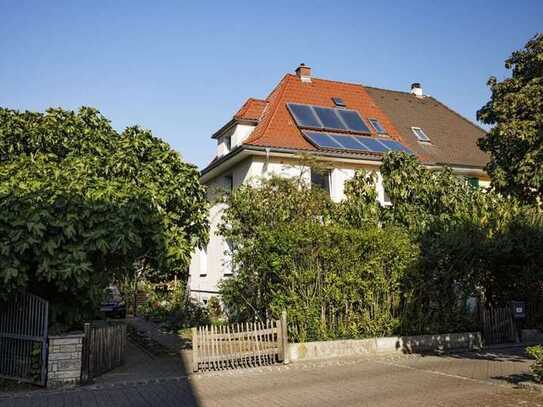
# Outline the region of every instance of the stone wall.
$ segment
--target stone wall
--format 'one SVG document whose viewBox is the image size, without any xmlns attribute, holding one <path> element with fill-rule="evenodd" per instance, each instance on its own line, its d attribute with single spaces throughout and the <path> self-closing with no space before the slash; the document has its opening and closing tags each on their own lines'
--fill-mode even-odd
<svg viewBox="0 0 543 407">
<path fill-rule="evenodd" d="M 407 337 L 386 337 L 355 340 L 346 340 L 300 343 L 290 343 L 288 351 L 290 361 L 318 359 L 345 356 L 368 355 L 382 353 L 421 353 L 439 351 L 466 350 L 482 349 L 482 343 L 481 334 L 477 332 L 465 333 L 434 335 L 413 336 Z"/>
<path fill-rule="evenodd" d="M 543 343 L 543 333 L 538 329 L 522 329 L 521 333 L 521 337 L 523 342 L 528 344 L 537 343 Z"/>
<path fill-rule="evenodd" d="M 83 334 L 71 334 L 63 336 L 49 336 L 48 376 L 47 387 L 55 388 L 62 387 L 73 386 L 79 384 L 81 373 L 82 351 Z"/>
</svg>

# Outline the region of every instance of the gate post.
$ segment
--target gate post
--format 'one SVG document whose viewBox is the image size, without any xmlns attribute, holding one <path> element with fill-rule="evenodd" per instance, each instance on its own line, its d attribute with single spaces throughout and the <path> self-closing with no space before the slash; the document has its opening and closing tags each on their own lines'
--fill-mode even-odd
<svg viewBox="0 0 543 407">
<path fill-rule="evenodd" d="M 287 365 L 290 361 L 289 362 L 288 341 L 288 333 L 287 318 L 287 314 L 286 310 L 282 310 L 281 321 L 282 341 L 283 359 L 283 363 Z"/>
<path fill-rule="evenodd" d="M 90 365 L 89 367 L 90 348 L 89 344 L 90 340 L 90 323 L 84 323 L 84 333 L 82 351 L 82 359 L 81 382 L 82 384 L 86 384 L 89 380 L 89 373 Z"/>
</svg>

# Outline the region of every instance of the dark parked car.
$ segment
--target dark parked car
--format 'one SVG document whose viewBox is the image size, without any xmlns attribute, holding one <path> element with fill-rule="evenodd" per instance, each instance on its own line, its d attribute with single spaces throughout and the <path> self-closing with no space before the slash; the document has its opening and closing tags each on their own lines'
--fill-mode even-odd
<svg viewBox="0 0 543 407">
<path fill-rule="evenodd" d="M 111 286 L 105 290 L 105 294 L 104 301 L 101 306 L 101 311 L 110 317 L 125 318 L 126 316 L 126 306 L 123 300 L 117 287 Z"/>
</svg>

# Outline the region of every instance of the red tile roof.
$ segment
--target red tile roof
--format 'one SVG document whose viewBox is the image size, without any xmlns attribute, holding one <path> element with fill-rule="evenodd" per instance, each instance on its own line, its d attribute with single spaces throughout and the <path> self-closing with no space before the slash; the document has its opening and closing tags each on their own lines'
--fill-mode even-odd
<svg viewBox="0 0 543 407">
<path fill-rule="evenodd" d="M 259 120 L 266 107 L 268 102 L 266 100 L 262 100 L 253 98 L 249 98 L 234 116 L 234 119 L 243 120 Z"/>
<path fill-rule="evenodd" d="M 335 107 L 332 97 L 342 98 L 348 109 L 355 110 L 364 118 L 375 118 L 379 120 L 388 132 L 391 138 L 401 141 L 401 137 L 390 120 L 375 104 L 362 85 L 312 78 L 311 82 L 303 82 L 296 75 L 286 74 L 266 100 L 268 104 L 258 124 L 249 138 L 243 144 L 260 146 L 308 150 L 318 150 L 304 138 L 287 108 L 287 103 L 295 103 L 308 104 L 329 107 Z"/>
<path fill-rule="evenodd" d="M 216 133 L 214 138 L 233 122 L 247 120 L 257 123 L 249 138 L 244 141 L 243 145 L 276 148 L 312 151 L 319 150 L 306 140 L 287 107 L 287 103 L 296 103 L 329 107 L 335 107 L 332 97 L 342 98 L 347 108 L 358 112 L 372 131 L 372 135 L 377 136 L 367 121 L 368 117 L 378 119 L 392 139 L 398 140 L 412 150 L 421 161 L 428 163 L 451 163 L 483 167 L 488 158 L 476 147 L 476 140 L 484 131 L 430 97 L 418 98 L 410 93 L 381 90 L 356 84 L 320 79 L 312 77 L 310 82 L 301 80 L 296 74 L 286 74 L 265 100 L 249 98 L 234 116 L 233 120 Z M 424 146 L 415 139 L 409 126 L 420 127 L 430 132 L 432 143 Z M 342 155 L 353 157 L 375 156 L 375 153 L 337 151 Z"/>
</svg>

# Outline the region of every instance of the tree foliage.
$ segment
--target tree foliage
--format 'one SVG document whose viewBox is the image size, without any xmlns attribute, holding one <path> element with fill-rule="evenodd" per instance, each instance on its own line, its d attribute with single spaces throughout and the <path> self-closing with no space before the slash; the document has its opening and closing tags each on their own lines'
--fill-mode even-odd
<svg viewBox="0 0 543 407">
<path fill-rule="evenodd" d="M 221 232 L 234 246 L 233 264 L 236 271 L 235 277 L 224 281 L 221 286 L 222 299 L 232 320 L 246 320 L 280 314 L 282 309 L 288 309 L 292 337 L 299 340 L 379 335 L 392 333 L 400 323 L 398 317 L 401 304 L 400 286 L 404 275 L 416 257 L 417 249 L 407 235 L 397 228 L 379 228 L 376 223 L 364 230 L 349 226 L 343 215 L 357 216 L 345 208 L 331 202 L 329 196 L 320 188 L 312 188 L 303 182 L 281 178 L 272 178 L 264 181 L 257 187 L 243 185 L 228 196 Z"/>
<path fill-rule="evenodd" d="M 384 185 L 393 205 L 383 207 L 376 202 L 375 173 L 360 170 L 345 186 L 346 198 L 340 203 L 333 203 L 325 193 L 298 180 L 275 178 L 264 180 L 257 186 L 243 185 L 227 196 L 221 233 L 233 243 L 233 263 L 235 276 L 222 282 L 221 294 L 231 319 L 244 321 L 279 314 L 282 309 L 288 309 L 290 335 L 298 340 L 467 331 L 475 328 L 474 309 L 469 307 L 471 297 L 478 297 L 486 306 L 504 305 L 512 299 L 541 300 L 543 275 L 543 257 L 538 247 L 543 247 L 543 219 L 536 209 L 524 207 L 517 200 L 470 186 L 467 180 L 452 173 L 451 169 L 429 170 L 411 156 L 391 152 L 384 159 L 381 169 Z"/>
<path fill-rule="evenodd" d="M 25 289 L 53 301 L 52 310 L 59 314 L 57 320 L 72 323 L 84 317 L 85 311 L 92 312 L 101 297 L 103 288 L 116 276 L 123 276 L 132 271 L 135 260 L 144 258 L 157 276 L 184 275 L 192 249 L 207 240 L 207 209 L 204 189 L 199 183 L 197 169 L 183 162 L 169 146 L 146 130 L 136 127 L 128 128 L 119 135 L 99 112 L 90 108 L 82 108 L 77 112 L 49 108 L 45 113 L 23 112 L 0 108 L 0 299 L 4 300 L 17 290 Z"/>
<path fill-rule="evenodd" d="M 516 196 L 527 202 L 534 202 L 543 198 L 543 34 L 538 34 L 527 43 L 524 49 L 515 52 L 505 62 L 505 67 L 512 70 L 512 76 L 500 82 L 494 76 L 487 81 L 491 91 L 491 99 L 477 114 L 479 120 L 494 127 L 479 142 L 481 149 L 490 153 L 491 157 L 486 169 L 492 179 L 493 187 L 504 194 Z"/>
</svg>

